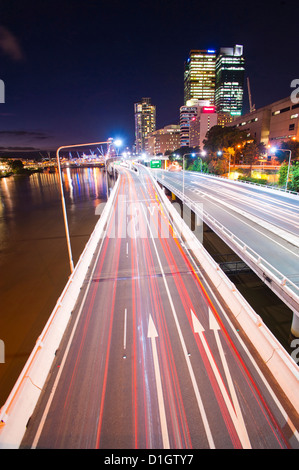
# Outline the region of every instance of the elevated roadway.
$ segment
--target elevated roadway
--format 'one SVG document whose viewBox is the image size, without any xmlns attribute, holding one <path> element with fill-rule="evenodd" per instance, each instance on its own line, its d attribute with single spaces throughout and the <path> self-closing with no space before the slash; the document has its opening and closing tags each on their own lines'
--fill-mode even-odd
<svg viewBox="0 0 299 470">
<path fill-rule="evenodd" d="M 203 217 L 204 222 L 234 250 L 238 255 L 294 312 L 292 328 L 292 333 L 299 338 L 299 197 L 275 190 L 228 180 L 194 172 L 174 172 L 158 170 L 151 170 L 158 181 L 181 199 L 196 212 L 199 206 L 199 215 Z"/>
<path fill-rule="evenodd" d="M 72 315 L 35 408 L 27 425 L 20 448 L 51 448 L 156 449 L 263 448 L 299 448 L 298 422 L 298 410 L 273 376 L 261 356 L 238 323 L 227 304 L 206 277 L 203 268 L 195 261 L 173 224 L 163 196 L 147 173 L 136 174 L 126 169 L 120 169 L 119 184 L 114 205 L 105 226 L 105 235 L 99 242 Z"/>
</svg>

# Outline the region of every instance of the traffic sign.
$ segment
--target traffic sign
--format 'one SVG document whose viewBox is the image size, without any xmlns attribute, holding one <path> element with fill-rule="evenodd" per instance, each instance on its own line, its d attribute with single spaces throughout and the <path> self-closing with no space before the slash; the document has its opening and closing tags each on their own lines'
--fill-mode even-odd
<svg viewBox="0 0 299 470">
<path fill-rule="evenodd" d="M 150 165 L 151 168 L 161 168 L 161 160 L 151 160 Z"/>
</svg>

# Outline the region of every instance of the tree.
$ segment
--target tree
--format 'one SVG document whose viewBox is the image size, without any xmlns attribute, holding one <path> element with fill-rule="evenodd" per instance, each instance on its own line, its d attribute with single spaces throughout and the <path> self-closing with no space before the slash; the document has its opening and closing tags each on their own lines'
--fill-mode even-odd
<svg viewBox="0 0 299 470">
<path fill-rule="evenodd" d="M 202 160 L 201 158 L 197 158 L 189 167 L 188 169 L 191 171 L 206 172 L 204 173 L 208 172 L 208 166 L 207 162 Z"/>
<path fill-rule="evenodd" d="M 290 189 L 293 191 L 299 192 L 299 162 L 295 162 L 297 163 L 292 167 L 292 177 L 290 185 Z"/>
<path fill-rule="evenodd" d="M 223 157 L 219 158 L 216 158 L 212 159 L 208 165 L 208 168 L 209 172 L 210 172 L 217 175 L 223 175 L 227 170 L 227 163 L 225 158 Z"/>
<path fill-rule="evenodd" d="M 23 171 L 24 167 L 24 166 L 21 160 L 9 159 L 7 162 L 12 172 L 13 171 L 15 173 L 19 173 Z"/>
<path fill-rule="evenodd" d="M 278 175 L 279 173 L 278 185 L 281 186 L 285 185 L 287 173 L 287 169 L 288 167 L 284 162 L 280 167 Z"/>
<path fill-rule="evenodd" d="M 299 162 L 295 162 L 295 164 L 291 165 L 290 168 L 289 174 L 288 189 L 294 191 L 299 192 Z M 288 169 L 288 163 L 284 162 L 281 166 L 279 170 L 279 178 L 278 183 L 281 187 L 286 185 L 286 181 Z"/>
<path fill-rule="evenodd" d="M 281 143 L 281 149 L 284 149 L 291 150 L 292 154 L 292 161 L 299 160 L 299 142 L 291 139 L 291 140 L 286 141 Z M 287 160 L 289 156 L 289 152 L 280 152 L 280 153 L 285 155 L 281 156 L 282 159 Z"/>
<path fill-rule="evenodd" d="M 212 127 L 208 132 L 203 142 L 204 146 L 204 149 L 215 154 L 217 151 L 230 148 L 234 148 L 238 145 L 242 144 L 246 138 L 246 133 L 235 128 L 230 126 L 226 127 L 218 126 L 218 125 Z"/>
<path fill-rule="evenodd" d="M 251 176 L 252 167 L 259 154 L 259 150 L 258 145 L 254 142 L 247 142 L 244 147 L 243 150 L 243 163 L 249 165 L 250 165 L 250 174 Z"/>
</svg>

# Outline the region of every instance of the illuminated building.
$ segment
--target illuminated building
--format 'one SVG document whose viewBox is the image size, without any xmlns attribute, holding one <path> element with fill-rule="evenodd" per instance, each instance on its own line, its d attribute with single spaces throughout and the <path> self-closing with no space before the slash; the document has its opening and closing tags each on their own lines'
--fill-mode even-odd
<svg viewBox="0 0 299 470">
<path fill-rule="evenodd" d="M 198 147 L 203 151 L 203 142 L 206 137 L 207 132 L 214 126 L 216 126 L 218 122 L 218 117 L 216 111 L 216 106 L 201 106 L 198 111 L 197 116 L 192 118 L 190 122 L 189 137 L 189 147 Z"/>
<path fill-rule="evenodd" d="M 233 47 L 225 48 L 221 48 L 216 60 L 216 77 L 215 98 L 215 102 L 219 119 L 218 122 L 221 126 L 232 121 L 234 117 L 242 115 L 243 97 L 244 73 L 244 68 L 243 45 L 236 45 Z"/>
<path fill-rule="evenodd" d="M 293 100 L 289 97 L 280 100 L 239 117 L 235 118 L 233 122 L 226 125 L 234 127 L 240 130 L 246 131 L 248 138 L 254 138 L 257 143 L 262 143 L 269 147 L 279 145 L 280 142 L 291 140 L 299 140 L 299 101 Z"/>
<path fill-rule="evenodd" d="M 202 142 L 205 137 L 207 131 L 212 127 L 217 124 L 217 115 L 215 106 L 211 105 L 208 100 L 197 100 L 193 99 L 187 101 L 186 106 L 182 106 L 180 109 L 180 143 L 181 147 L 187 146 L 190 147 L 202 147 Z"/>
<path fill-rule="evenodd" d="M 150 155 L 164 155 L 168 151 L 172 152 L 180 147 L 180 126 L 176 125 L 169 125 L 161 129 L 157 130 L 150 134 L 147 138 L 148 146 L 148 150 L 147 150 Z"/>
<path fill-rule="evenodd" d="M 216 50 L 191 50 L 188 58 L 185 63 L 184 78 L 184 104 L 186 105 L 187 101 L 191 99 L 204 100 L 208 100 L 210 104 L 214 104 L 215 92 L 215 72 Z"/>
<path fill-rule="evenodd" d="M 142 100 L 134 104 L 135 124 L 135 143 L 136 153 L 138 154 L 143 151 L 147 151 L 147 136 L 156 130 L 156 107 L 151 104 L 151 98 L 142 98 Z"/>
</svg>

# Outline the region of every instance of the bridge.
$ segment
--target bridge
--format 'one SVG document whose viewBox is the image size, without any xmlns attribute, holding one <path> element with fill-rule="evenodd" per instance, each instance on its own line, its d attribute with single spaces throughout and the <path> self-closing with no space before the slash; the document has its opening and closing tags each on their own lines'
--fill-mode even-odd
<svg viewBox="0 0 299 470">
<path fill-rule="evenodd" d="M 15 386 L 0 412 L 0 448 L 77 448 L 128 449 L 299 448 L 299 399 L 298 388 L 299 368 L 207 253 L 192 231 L 183 221 L 149 171 L 140 165 L 133 170 L 117 165 L 118 178 L 97 225 Z M 177 177 L 166 182 L 179 193 L 183 188 Z M 156 174 L 165 184 L 165 174 Z"/>
<path fill-rule="evenodd" d="M 299 336 L 299 274 L 298 270 L 299 254 L 299 196 L 258 185 L 252 185 L 205 174 L 185 171 L 172 173 L 168 171 L 154 170 L 155 176 L 160 183 L 168 189 L 203 219 L 206 224 L 246 263 L 273 292 L 294 312 L 291 331 L 294 336 Z"/>
</svg>

